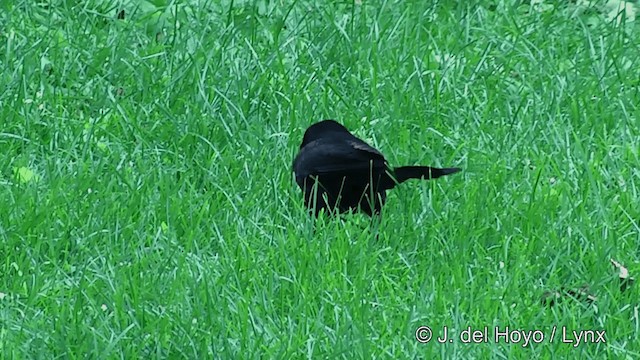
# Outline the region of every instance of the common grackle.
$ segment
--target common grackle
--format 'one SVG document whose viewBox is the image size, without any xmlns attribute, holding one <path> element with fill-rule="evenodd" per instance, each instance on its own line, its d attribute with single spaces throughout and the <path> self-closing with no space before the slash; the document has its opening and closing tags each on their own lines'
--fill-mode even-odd
<svg viewBox="0 0 640 360">
<path fill-rule="evenodd" d="M 369 215 L 379 214 L 386 199 L 386 191 L 410 179 L 431 179 L 459 172 L 461 168 L 437 168 L 425 166 L 406 166 L 394 168 L 389 166 L 382 153 L 348 131 L 344 126 L 333 120 L 324 120 L 310 126 L 305 132 L 299 152 L 292 163 L 297 183 L 304 192 L 305 205 L 318 216 L 321 209 L 331 212 L 335 210 L 342 213 L 352 210 L 359 210 Z"/>
</svg>

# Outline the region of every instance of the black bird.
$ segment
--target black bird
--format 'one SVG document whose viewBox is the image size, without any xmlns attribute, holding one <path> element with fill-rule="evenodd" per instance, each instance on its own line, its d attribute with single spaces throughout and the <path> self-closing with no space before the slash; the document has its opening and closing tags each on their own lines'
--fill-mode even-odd
<svg viewBox="0 0 640 360">
<path fill-rule="evenodd" d="M 459 172 L 461 168 L 437 168 L 425 166 L 408 166 L 393 168 L 389 166 L 382 153 L 353 135 L 342 125 L 333 120 L 324 120 L 310 126 L 305 132 L 299 152 L 293 162 L 293 168 L 297 183 L 304 192 L 305 205 L 318 216 L 321 209 L 331 212 L 335 210 L 342 213 L 352 210 L 359 210 L 369 215 L 379 214 L 386 199 L 386 191 L 409 179 L 431 179 Z"/>
</svg>

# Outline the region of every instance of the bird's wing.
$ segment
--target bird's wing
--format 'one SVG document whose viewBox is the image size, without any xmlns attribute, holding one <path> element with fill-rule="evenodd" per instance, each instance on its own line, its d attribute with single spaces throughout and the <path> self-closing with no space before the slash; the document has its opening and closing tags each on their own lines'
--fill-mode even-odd
<svg viewBox="0 0 640 360">
<path fill-rule="evenodd" d="M 294 170 L 298 177 L 305 177 L 309 175 L 319 175 L 352 170 L 362 170 L 369 169 L 372 162 L 374 168 L 384 167 L 386 162 L 384 156 L 377 150 L 359 139 L 355 138 L 353 139 L 343 139 L 340 141 L 328 141 L 318 140 L 310 143 L 303 147 L 294 162 Z"/>
</svg>

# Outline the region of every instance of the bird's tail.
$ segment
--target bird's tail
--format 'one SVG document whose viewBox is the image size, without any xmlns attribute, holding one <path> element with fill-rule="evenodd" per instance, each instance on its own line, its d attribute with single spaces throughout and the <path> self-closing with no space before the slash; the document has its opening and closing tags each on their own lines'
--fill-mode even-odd
<svg viewBox="0 0 640 360">
<path fill-rule="evenodd" d="M 439 168 L 424 166 L 404 166 L 402 167 L 394 168 L 393 178 L 395 178 L 395 182 L 398 184 L 402 183 L 410 179 L 433 179 L 438 178 L 442 176 L 449 175 L 460 171 L 460 168 Z"/>
</svg>

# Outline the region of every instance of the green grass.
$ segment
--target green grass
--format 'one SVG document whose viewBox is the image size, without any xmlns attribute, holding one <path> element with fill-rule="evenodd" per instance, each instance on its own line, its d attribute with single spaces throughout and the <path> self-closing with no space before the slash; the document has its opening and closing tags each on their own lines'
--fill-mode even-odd
<svg viewBox="0 0 640 360">
<path fill-rule="evenodd" d="M 555 358 L 574 357 L 631 359 L 640 356 L 638 286 L 621 293 L 611 257 L 626 265 L 636 278 L 640 271 L 640 44 L 637 24 L 608 22 L 596 12 L 555 5 L 539 11 L 500 2 L 356 1 L 321 3 L 302 1 L 192 1 L 127 3 L 59 1 L 48 4 L 26 1 L 0 2 L 0 340 L 2 358 L 275 358 L 310 359 Z M 377 240 L 366 216 L 356 215 L 313 222 L 307 215 L 290 167 L 306 126 L 322 118 L 335 118 L 380 149 L 393 165 L 461 166 L 464 172 L 433 182 L 407 182 L 390 193 Z M 457 337 L 469 326 L 544 331 L 545 342 L 531 345 L 497 343 L 463 344 Z M 606 343 L 573 346 L 548 339 L 553 325 L 571 330 L 606 330 Z M 569 299 L 552 308 L 541 304 L 543 292 L 586 285 L 598 299 L 595 305 Z M 454 343 L 417 343 L 414 333 L 419 326 L 448 327 Z M 115 16 L 122 7 L 126 18 Z"/>
</svg>

